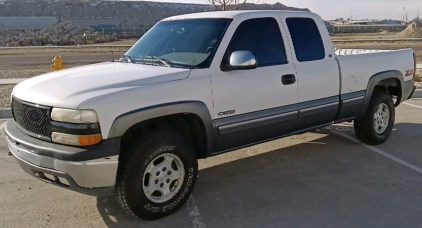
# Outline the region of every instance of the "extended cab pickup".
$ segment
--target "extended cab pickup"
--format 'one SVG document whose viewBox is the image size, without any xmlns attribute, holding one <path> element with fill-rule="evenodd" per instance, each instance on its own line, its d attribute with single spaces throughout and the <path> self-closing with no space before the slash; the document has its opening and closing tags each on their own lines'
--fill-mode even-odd
<svg viewBox="0 0 422 228">
<path fill-rule="evenodd" d="M 120 60 L 73 68 L 47 74 L 29 79 L 17 85 L 12 92 L 12 109 L 14 118 L 6 123 L 7 144 L 23 169 L 31 175 L 55 185 L 91 195 L 115 194 L 124 209 L 141 218 L 152 219 L 167 215 L 175 211 L 185 203 L 194 188 L 198 172 L 197 160 L 288 135 L 296 134 L 338 122 L 353 121 L 357 137 L 365 143 L 379 144 L 388 139 L 394 125 L 395 107 L 412 96 L 414 89 L 415 56 L 412 49 L 389 51 L 350 50 L 335 50 L 323 21 L 318 15 L 307 12 L 271 11 L 227 11 L 201 13 L 177 16 L 161 20 L 131 48 Z"/>
</svg>

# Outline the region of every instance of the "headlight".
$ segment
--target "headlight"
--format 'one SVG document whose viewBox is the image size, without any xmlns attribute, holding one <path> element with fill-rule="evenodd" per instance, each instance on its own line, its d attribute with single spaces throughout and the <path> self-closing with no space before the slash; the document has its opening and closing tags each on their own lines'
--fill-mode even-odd
<svg viewBox="0 0 422 228">
<path fill-rule="evenodd" d="M 53 108 L 51 114 L 51 118 L 56 121 L 62 122 L 75 123 L 98 123 L 98 118 L 96 112 L 93 110 L 77 110 L 67 109 L 57 108 Z"/>
</svg>

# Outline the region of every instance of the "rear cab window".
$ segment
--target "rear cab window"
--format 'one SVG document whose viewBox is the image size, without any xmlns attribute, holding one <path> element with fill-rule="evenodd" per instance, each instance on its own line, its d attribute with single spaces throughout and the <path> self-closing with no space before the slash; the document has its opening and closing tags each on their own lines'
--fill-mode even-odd
<svg viewBox="0 0 422 228">
<path fill-rule="evenodd" d="M 255 56 L 258 63 L 258 67 L 262 67 L 269 66 L 286 64 L 288 63 L 284 44 L 279 25 L 276 19 L 271 17 L 266 17 L 264 18 L 260 18 L 248 19 L 242 22 L 237 28 L 232 37 L 224 56 L 222 64 L 227 64 L 230 58 L 230 55 L 235 51 L 247 50 L 252 52 Z"/>
<path fill-rule="evenodd" d="M 293 44 L 296 55 L 297 61 L 304 62 L 320 60 L 325 58 L 325 49 L 321 35 L 316 23 L 313 19 L 309 18 L 287 18 L 286 21 Z"/>
</svg>

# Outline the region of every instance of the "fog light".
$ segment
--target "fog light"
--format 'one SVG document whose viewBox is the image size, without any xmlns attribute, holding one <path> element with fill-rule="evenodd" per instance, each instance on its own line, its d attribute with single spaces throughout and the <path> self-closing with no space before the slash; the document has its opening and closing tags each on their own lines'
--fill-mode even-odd
<svg viewBox="0 0 422 228">
<path fill-rule="evenodd" d="M 61 133 L 53 132 L 52 135 L 52 141 L 58 143 L 70 145 L 83 146 L 93 145 L 99 143 L 102 139 L 101 134 L 87 135 L 73 135 Z"/>
</svg>

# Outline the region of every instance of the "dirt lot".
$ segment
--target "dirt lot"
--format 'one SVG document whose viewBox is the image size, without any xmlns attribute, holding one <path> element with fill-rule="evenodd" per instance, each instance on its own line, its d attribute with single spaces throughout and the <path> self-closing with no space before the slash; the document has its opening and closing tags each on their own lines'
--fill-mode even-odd
<svg viewBox="0 0 422 228">
<path fill-rule="evenodd" d="M 332 39 L 335 40 L 347 40 L 366 39 L 392 39 L 396 33 L 383 34 L 379 33 L 334 33 L 336 34 L 331 34 Z"/>
<path fill-rule="evenodd" d="M 118 58 L 129 48 L 121 47 L 116 47 L 112 48 L 104 47 L 96 47 L 86 48 L 90 45 L 86 45 L 82 48 L 61 48 L 39 49 L 35 48 L 23 49 L 0 49 L 0 79 L 5 78 L 27 78 L 39 75 L 44 73 L 51 72 L 51 61 L 54 56 L 59 55 L 63 58 L 65 64 L 68 68 L 83 65 L 106 61 L 110 61 L 114 58 Z M 418 62 L 422 64 L 422 42 L 362 42 L 358 43 L 352 42 L 335 42 L 334 46 L 338 48 L 377 49 L 388 49 L 392 50 L 406 48 L 413 48 L 416 53 Z M 379 39 L 389 39 L 394 35 L 368 34 L 335 34 L 332 40 Z M 0 85 L 0 107 L 9 107 L 10 96 L 13 86 Z M 137 39 L 130 39 L 111 43 L 113 45 L 133 45 Z M 108 45 L 104 43 L 102 45 Z M 422 88 L 422 84 L 419 86 Z"/>
</svg>

